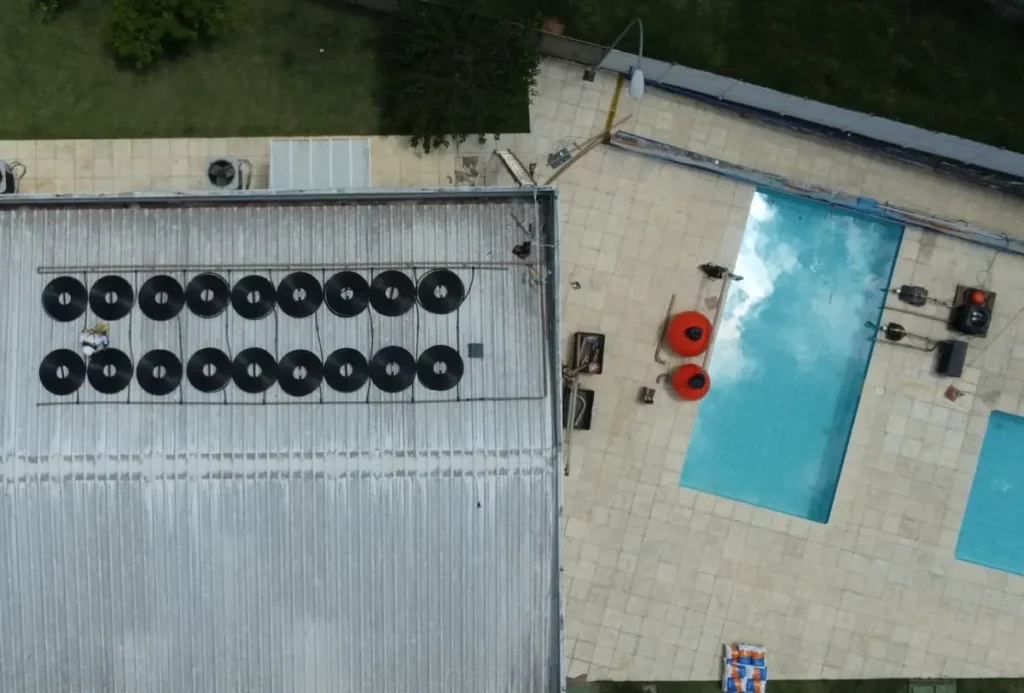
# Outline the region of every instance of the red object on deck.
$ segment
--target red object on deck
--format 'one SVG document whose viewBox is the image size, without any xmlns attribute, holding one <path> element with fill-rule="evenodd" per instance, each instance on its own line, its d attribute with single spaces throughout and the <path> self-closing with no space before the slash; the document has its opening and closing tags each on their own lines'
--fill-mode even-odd
<svg viewBox="0 0 1024 693">
<path fill-rule="evenodd" d="M 693 357 L 705 352 L 710 342 L 712 326 L 709 320 L 702 313 L 695 311 L 687 311 L 678 314 L 671 318 L 666 331 L 666 339 L 670 347 L 681 356 Z"/>
<path fill-rule="evenodd" d="M 986 301 L 987 297 L 985 292 L 979 290 L 975 290 L 970 293 L 969 300 L 971 304 L 978 305 L 983 305 Z"/>
<path fill-rule="evenodd" d="M 684 400 L 695 401 L 704 397 L 710 389 L 710 377 L 698 364 L 685 364 L 676 370 L 672 377 L 672 385 L 675 392 Z"/>
</svg>

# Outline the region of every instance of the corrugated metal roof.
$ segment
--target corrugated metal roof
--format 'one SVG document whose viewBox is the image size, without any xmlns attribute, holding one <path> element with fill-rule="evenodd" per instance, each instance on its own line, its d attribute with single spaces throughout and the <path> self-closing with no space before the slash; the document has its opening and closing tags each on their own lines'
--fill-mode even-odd
<svg viewBox="0 0 1024 693">
<path fill-rule="evenodd" d="M 347 691 L 552 691 L 560 688 L 560 496 L 555 258 L 550 254 L 557 216 L 553 191 L 469 191 L 282 196 L 253 193 L 175 198 L 73 198 L 0 201 L 0 253 L 9 267 L 1 279 L 4 408 L 0 424 L 0 691 Z M 349 395 L 324 387 L 297 401 L 274 387 L 264 395 L 247 395 L 232 384 L 217 394 L 200 393 L 185 379 L 173 393 L 160 397 L 145 393 L 135 380 L 118 395 L 99 395 L 88 382 L 69 396 L 52 395 L 40 385 L 39 366 L 47 352 L 75 347 L 79 329 L 96 321 L 91 309 L 73 322 L 56 322 L 40 306 L 42 288 L 56 276 L 73 276 L 89 287 L 102 275 L 119 274 L 138 289 L 149 276 L 166 273 L 185 285 L 198 272 L 214 270 L 232 282 L 251 273 L 276 281 L 299 268 L 324 281 L 336 270 L 352 269 L 369 278 L 395 267 L 415 278 L 436 267 L 450 267 L 463 278 L 468 296 L 455 313 L 435 316 L 419 307 L 392 319 L 368 310 L 355 318 L 339 318 L 322 307 L 311 318 L 290 318 L 278 310 L 262 320 L 245 320 L 231 309 L 209 320 L 184 311 L 164 323 L 150 320 L 135 306 L 127 317 L 110 322 L 111 345 L 137 362 L 151 349 L 166 349 L 184 358 L 209 345 L 233 355 L 253 345 L 279 356 L 302 347 L 322 358 L 340 346 L 371 354 L 384 345 L 401 345 L 416 355 L 432 344 L 484 344 L 484 359 L 464 358 L 465 374 L 456 389 L 437 393 L 419 385 L 393 396 L 368 385 Z M 509 251 L 535 228 L 534 257 L 520 262 Z"/>
<path fill-rule="evenodd" d="M 272 140 L 270 144 L 270 189 L 275 190 L 324 190 L 366 188 L 371 186 L 370 140 L 354 138 L 336 139 L 310 138 L 300 139 Z"/>
</svg>

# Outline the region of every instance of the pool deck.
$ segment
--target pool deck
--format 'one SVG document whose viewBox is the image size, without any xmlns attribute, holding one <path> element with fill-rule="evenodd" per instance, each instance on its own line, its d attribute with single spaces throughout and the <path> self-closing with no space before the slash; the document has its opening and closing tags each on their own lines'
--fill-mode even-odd
<svg viewBox="0 0 1024 693">
<path fill-rule="evenodd" d="M 571 473 L 565 488 L 566 653 L 568 674 L 598 679 L 714 679 L 720 677 L 721 642 L 736 640 L 766 645 L 772 678 L 1024 676 L 1024 578 L 954 560 L 954 549 L 989 410 L 1024 414 L 1024 319 L 1024 260 L 915 229 L 906 232 L 892 281 L 922 284 L 942 299 L 958 284 L 988 283 L 999 295 L 991 337 L 971 345 L 964 377 L 954 383 L 967 394 L 954 403 L 942 397 L 949 381 L 930 374 L 932 356 L 882 345 L 874 350 L 830 522 L 822 525 L 681 488 L 679 478 L 697 408 L 659 392 L 652 407 L 635 404 L 637 390 L 661 372 L 653 360 L 655 337 L 673 292 L 677 310 L 707 307 L 719 290 L 695 269 L 701 262 L 733 263 L 754 191 L 748 186 L 606 148 L 598 148 L 559 177 L 563 227 L 564 335 L 582 330 L 607 333 L 605 372 L 585 382 L 597 392 L 593 429 L 574 436 Z M 1024 202 L 846 148 L 759 125 L 685 99 L 651 90 L 639 104 L 623 95 L 617 117 L 634 116 L 620 127 L 740 164 L 1024 236 Z M 36 142 L 0 142 L 0 156 L 28 164 L 25 191 L 63 192 L 198 188 L 208 155 L 242 155 L 255 163 L 254 188 L 267 184 L 268 139 Z M 580 67 L 547 60 L 532 111 L 532 134 L 501 138 L 525 162 L 536 161 L 542 182 L 550 172 L 544 160 L 562 138 L 584 139 L 602 129 L 616 79 L 602 73 L 594 83 L 582 82 Z M 465 156 L 488 155 L 494 144 L 465 146 L 428 157 L 411 151 L 401 138 L 373 138 L 374 185 L 452 185 Z M 944 336 L 940 323 L 900 314 L 891 316 L 912 331 Z"/>
</svg>

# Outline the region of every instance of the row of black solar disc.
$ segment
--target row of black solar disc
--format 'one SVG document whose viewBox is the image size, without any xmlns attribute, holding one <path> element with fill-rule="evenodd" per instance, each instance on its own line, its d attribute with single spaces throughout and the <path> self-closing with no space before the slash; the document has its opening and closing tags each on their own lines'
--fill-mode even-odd
<svg viewBox="0 0 1024 693">
<path fill-rule="evenodd" d="M 393 317 L 405 314 L 417 303 L 430 313 L 447 314 L 457 310 L 465 297 L 465 288 L 459 276 L 447 269 L 436 269 L 427 273 L 416 283 L 405 273 L 394 270 L 379 272 L 369 284 L 362 275 L 351 271 L 341 271 L 332 275 L 323 286 L 311 273 L 294 272 L 286 276 L 276 288 L 270 280 L 260 275 L 246 275 L 229 288 L 228 282 L 218 274 L 202 273 L 194 276 L 185 288 L 171 276 L 159 275 L 148 278 L 139 289 L 138 301 L 141 312 L 152 320 L 163 321 L 176 317 L 186 305 L 195 315 L 211 319 L 224 312 L 229 302 L 238 314 L 247 319 L 257 320 L 270 315 L 276 304 L 288 317 L 303 318 L 311 316 L 324 304 L 338 317 L 353 317 L 362 313 L 369 305 L 380 314 Z M 68 323 L 81 317 L 88 306 L 100 320 L 113 321 L 128 316 L 136 299 L 132 285 L 121 276 L 107 275 L 97 280 L 88 291 L 78 279 L 68 276 L 56 277 L 44 287 L 42 300 L 45 311 L 55 320 Z"/>
<path fill-rule="evenodd" d="M 417 378 L 424 387 L 437 391 L 451 390 L 460 382 L 464 369 L 463 360 L 456 350 L 442 344 L 425 349 L 418 359 L 403 347 L 389 346 L 378 350 L 369 361 L 356 349 L 344 348 L 334 351 L 324 361 L 308 350 L 289 351 L 279 362 L 265 349 L 247 348 L 232 358 L 218 348 L 205 348 L 193 353 L 183 370 L 180 358 L 170 351 L 156 350 L 146 353 L 135 368 L 127 353 L 113 348 L 98 351 L 90 357 L 87 364 L 78 353 L 67 349 L 56 350 L 45 357 L 39 369 L 40 381 L 49 392 L 61 396 L 71 395 L 78 390 L 86 379 L 98 392 L 115 395 L 127 388 L 134 374 L 141 388 L 150 395 L 161 396 L 174 392 L 181 383 L 183 372 L 193 387 L 202 392 L 213 393 L 221 391 L 232 381 L 244 392 L 256 394 L 268 391 L 276 382 L 287 395 L 298 397 L 310 395 L 324 382 L 335 391 L 349 393 L 359 390 L 368 380 L 385 393 L 399 393 L 409 388 Z"/>
</svg>

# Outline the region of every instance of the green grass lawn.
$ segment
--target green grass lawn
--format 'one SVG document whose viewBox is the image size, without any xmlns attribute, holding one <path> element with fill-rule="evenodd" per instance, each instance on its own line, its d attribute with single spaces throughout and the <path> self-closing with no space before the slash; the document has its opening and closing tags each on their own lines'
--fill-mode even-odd
<svg viewBox="0 0 1024 693">
<path fill-rule="evenodd" d="M 30 10 L 32 0 L 0 0 L 0 41 L 6 59 L 0 62 L 0 139 L 353 134 L 388 133 L 393 127 L 381 113 L 379 52 L 387 40 L 384 17 L 354 12 L 341 0 L 243 0 L 236 4 L 241 17 L 226 43 L 199 50 L 142 76 L 116 69 L 102 47 L 104 0 L 85 0 L 48 25 Z M 516 0 L 565 21 L 567 35 L 608 44 L 633 17 L 642 17 L 646 30 L 646 54 L 836 105 L 1024 152 L 1024 25 L 1007 22 L 981 0 L 636 0 Z M 524 130 L 525 112 L 514 116 L 517 125 L 493 124 L 499 130 Z M 636 36 L 630 35 L 621 48 L 636 50 Z M 501 0 L 456 0 L 487 5 Z"/>
<path fill-rule="evenodd" d="M 378 133 L 380 125 L 377 92 L 377 43 L 380 18 L 306 0 L 243 0 L 235 4 L 240 16 L 228 40 L 224 44 L 195 50 L 177 62 L 162 64 L 146 76 L 117 70 L 103 48 L 103 0 L 84 0 L 47 25 L 30 9 L 31 0 L 0 0 L 0 42 L 5 60 L 0 61 L 0 139 L 172 137 L 357 134 Z"/>
<path fill-rule="evenodd" d="M 607 45 L 634 17 L 642 17 L 646 31 L 645 55 L 717 73 L 828 103 L 1024 152 L 1024 25 L 1004 21 L 984 0 L 636 0 L 523 0 L 563 19 L 566 35 Z M 637 50 L 635 30 L 621 45 L 625 50 Z"/>
</svg>

